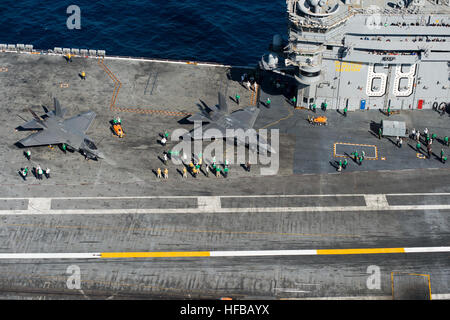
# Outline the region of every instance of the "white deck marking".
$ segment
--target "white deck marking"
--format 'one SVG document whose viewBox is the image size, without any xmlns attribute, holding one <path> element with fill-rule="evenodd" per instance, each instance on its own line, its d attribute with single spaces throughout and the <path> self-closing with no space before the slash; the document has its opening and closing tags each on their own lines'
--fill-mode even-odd
<svg viewBox="0 0 450 320">
<path fill-rule="evenodd" d="M 0 253 L 0 259 L 97 259 L 101 258 L 101 253 Z"/>
<path fill-rule="evenodd" d="M 211 257 L 227 257 L 248 256 L 287 256 L 310 255 L 317 255 L 317 250 L 261 250 L 257 251 L 211 251 L 210 254 Z"/>
<path fill-rule="evenodd" d="M 404 205 L 400 206 L 376 207 L 359 206 L 337 207 L 280 207 L 250 208 L 216 208 L 212 206 L 199 208 L 174 208 L 160 209 L 156 208 L 134 209 L 68 209 L 62 210 L 58 209 L 46 210 L 0 210 L 0 216 L 9 215 L 98 215 L 131 214 L 178 214 L 217 213 L 265 213 L 318 212 L 353 212 L 390 211 L 411 211 L 434 210 L 450 210 L 450 205 Z"/>
<path fill-rule="evenodd" d="M 181 199 L 198 198 L 202 197 L 206 198 L 210 197 L 229 198 L 307 198 L 314 197 L 318 198 L 325 197 L 363 197 L 367 194 L 313 194 L 291 195 L 275 195 L 231 195 L 209 196 L 194 196 L 190 195 L 178 196 L 108 196 L 88 197 L 90 196 L 82 197 L 54 197 L 50 199 L 55 200 L 107 200 L 140 199 Z M 30 199 L 29 197 L 0 197 L 0 200 L 15 200 Z M 450 196 L 450 192 L 448 195 Z"/>
<path fill-rule="evenodd" d="M 447 294 L 432 294 L 432 300 L 450 300 L 450 293 L 445 293 Z"/>
<path fill-rule="evenodd" d="M 314 195 L 241 195 L 234 196 L 230 195 L 218 196 L 134 196 L 112 197 L 66 197 L 44 198 L 27 198 L 23 197 L 11 198 L 0 198 L 0 200 L 28 200 L 28 210 L 22 210 L 17 209 L 9 210 L 4 210 L 0 209 L 0 215 L 22 215 L 45 214 L 61 215 L 68 214 L 74 215 L 81 214 L 153 214 L 188 213 L 268 213 L 277 212 L 281 213 L 286 212 L 347 212 L 354 211 L 363 212 L 387 210 L 389 211 L 418 210 L 450 210 L 450 204 L 437 204 L 433 205 L 429 204 L 417 205 L 389 205 L 386 196 L 416 196 L 429 195 L 450 196 L 450 193 L 419 193 L 417 194 L 336 194 Z M 113 200 L 136 199 L 197 199 L 198 208 L 135 208 L 101 209 L 51 209 L 52 200 Z M 366 205 L 340 206 L 321 206 L 320 200 L 316 206 L 300 207 L 293 206 L 287 207 L 249 207 L 225 208 L 221 206 L 221 198 L 235 198 L 239 199 L 254 198 L 325 198 L 327 197 L 357 197 L 364 198 Z"/>
<path fill-rule="evenodd" d="M 284 194 L 276 195 L 278 194 L 266 195 L 221 195 L 216 197 L 225 198 L 300 198 L 304 197 L 306 198 L 315 197 L 319 198 L 324 197 L 354 197 L 379 196 L 379 194 L 352 194 L 300 194 L 299 195 L 293 194 Z M 48 199 L 57 200 L 87 200 L 91 199 L 96 200 L 105 200 L 109 199 L 113 200 L 130 199 L 169 199 L 198 198 L 202 196 L 185 195 L 181 196 L 103 196 L 93 197 L 87 196 L 73 197 L 69 196 L 65 197 L 53 197 Z M 450 196 L 450 193 L 391 193 L 389 194 L 380 194 L 386 196 Z M 0 197 L 0 200 L 12 200 L 33 199 L 37 198 L 23 197 Z M 48 198 L 40 198 L 44 200 Z"/>
<path fill-rule="evenodd" d="M 392 300 L 392 296 L 378 295 L 380 296 L 350 296 L 344 297 L 346 296 L 340 297 L 311 297 L 291 298 L 279 298 L 282 300 Z"/>
<path fill-rule="evenodd" d="M 371 194 L 369 195 L 364 195 L 365 200 L 367 207 L 371 207 L 375 208 L 380 209 L 388 208 L 389 206 L 388 202 L 386 198 L 386 195 L 382 194 Z"/>
<path fill-rule="evenodd" d="M 144 58 L 118 57 L 120 56 L 106 56 L 105 55 L 104 60 L 116 60 L 133 61 L 144 62 L 142 61 L 150 62 L 154 62 L 172 64 L 193 65 L 201 66 L 216 67 L 222 67 L 227 68 L 231 67 L 230 65 L 226 65 L 214 63 L 208 63 L 192 61 L 185 61 L 167 60 L 163 60 Z"/>
<path fill-rule="evenodd" d="M 403 248 L 405 249 L 405 253 L 415 253 L 434 252 L 450 252 L 450 247 L 415 247 L 411 248 Z"/>
<path fill-rule="evenodd" d="M 279 298 L 282 300 L 392 300 L 393 298 L 392 296 L 376 295 L 372 296 L 358 296 L 336 297 L 315 297 L 293 298 Z M 446 300 L 450 299 L 450 295 L 449 293 L 445 294 L 439 294 L 433 293 L 432 296 L 432 300 Z"/>
<path fill-rule="evenodd" d="M 198 200 L 198 208 L 199 210 L 208 212 L 212 211 L 214 212 L 221 209 L 221 201 L 219 196 L 208 196 L 204 197 L 198 197 L 197 202 Z"/>
<path fill-rule="evenodd" d="M 49 211 L 51 208 L 51 198 L 29 198 L 28 207 L 28 211 L 30 211 L 34 213 L 39 213 Z"/>
</svg>

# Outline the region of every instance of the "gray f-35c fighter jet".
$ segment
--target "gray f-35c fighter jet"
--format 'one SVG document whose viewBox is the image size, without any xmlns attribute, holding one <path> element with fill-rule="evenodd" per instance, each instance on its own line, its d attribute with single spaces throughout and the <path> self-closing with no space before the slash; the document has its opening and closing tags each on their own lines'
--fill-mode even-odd
<svg viewBox="0 0 450 320">
<path fill-rule="evenodd" d="M 103 154 L 99 151 L 94 143 L 85 133 L 88 129 L 93 121 L 96 115 L 93 111 L 88 111 L 68 119 L 64 120 L 63 118 L 68 109 L 63 109 L 56 98 L 54 98 L 54 110 L 47 112 L 42 118 L 30 109 L 28 110 L 33 114 L 34 119 L 18 127 L 27 130 L 37 130 L 39 131 L 17 142 L 26 147 L 31 146 L 65 144 L 75 150 L 79 151 L 87 157 L 93 159 L 104 158 Z"/>
<path fill-rule="evenodd" d="M 183 136 L 183 139 L 190 138 L 197 140 L 216 138 L 223 138 L 234 137 L 238 144 L 247 144 L 250 149 L 256 151 L 257 147 L 261 150 L 267 150 L 273 153 L 277 152 L 258 134 L 258 143 L 256 143 L 250 139 L 246 135 L 239 134 L 240 129 L 245 132 L 256 135 L 256 131 L 250 130 L 248 129 L 252 129 L 260 111 L 259 107 L 251 106 L 229 113 L 225 98 L 222 93 L 218 92 L 218 98 L 219 103 L 218 106 L 209 107 L 211 112 L 202 111 L 187 118 L 190 122 L 195 122 L 199 121 L 204 122 L 209 122 L 209 124 L 203 126 L 201 131 L 195 129 Z"/>
</svg>

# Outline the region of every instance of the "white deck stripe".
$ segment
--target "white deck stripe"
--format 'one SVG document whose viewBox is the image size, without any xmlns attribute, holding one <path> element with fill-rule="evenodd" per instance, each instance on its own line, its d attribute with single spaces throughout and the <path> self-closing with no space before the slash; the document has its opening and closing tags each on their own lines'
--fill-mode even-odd
<svg viewBox="0 0 450 320">
<path fill-rule="evenodd" d="M 281 300 L 393 300 L 393 296 L 389 296 L 379 295 L 380 296 L 374 295 L 376 296 L 350 296 L 344 297 L 346 296 L 340 297 L 314 297 L 294 298 L 281 298 Z M 432 300 L 446 300 L 450 299 L 450 294 L 432 294 Z"/>
<path fill-rule="evenodd" d="M 180 196 L 114 196 L 82 197 L 54 197 L 50 199 L 55 200 L 109 200 L 134 199 L 174 199 L 197 198 L 201 197 L 205 198 L 212 197 L 227 198 L 299 198 L 322 197 L 363 197 L 368 194 L 304 194 L 302 195 L 231 195 L 209 196 L 194 196 L 190 195 Z M 0 200 L 15 200 L 34 199 L 29 197 L 0 197 Z"/>
<path fill-rule="evenodd" d="M 402 211 L 433 210 L 450 210 L 450 205 L 416 205 L 408 206 L 370 207 L 362 206 L 334 207 L 275 207 L 253 208 L 219 208 L 211 207 L 206 211 L 202 208 L 174 208 L 160 209 L 156 208 L 138 209 L 70 209 L 62 210 L 58 209 L 52 210 L 0 210 L 0 216 L 5 215 L 83 215 L 81 214 L 94 215 L 125 214 L 177 214 L 186 213 L 190 214 L 203 213 L 275 213 L 306 212 L 350 212 L 355 211 L 359 212 L 382 211 Z"/>
<path fill-rule="evenodd" d="M 404 248 L 406 254 L 407 253 L 416 253 L 435 252 L 450 252 L 450 247 L 416 247 L 412 248 Z"/>
<path fill-rule="evenodd" d="M 0 198 L 0 200 L 28 200 L 28 210 L 4 210 L 0 209 L 0 215 L 18 215 L 51 214 L 59 215 L 68 214 L 150 214 L 177 213 L 248 213 L 287 212 L 334 212 L 357 211 L 364 212 L 382 210 L 450 210 L 450 204 L 422 205 L 390 205 L 385 197 L 392 194 L 328 194 L 324 195 L 265 195 L 223 196 L 134 196 L 112 197 L 67 197 L 45 198 Z M 59 209 L 51 210 L 52 200 L 120 200 L 123 199 L 197 199 L 198 208 L 161 208 L 95 209 Z M 320 202 L 318 206 L 300 207 L 260 207 L 256 208 L 252 207 L 225 208 L 221 207 L 221 198 L 237 198 L 241 199 L 252 198 L 306 198 L 316 197 L 363 197 L 365 201 L 366 205 L 358 206 L 320 206 Z M 395 194 L 400 196 L 419 195 L 417 194 Z M 440 193 L 435 195 L 450 195 L 450 193 Z"/>
<path fill-rule="evenodd" d="M 294 298 L 281 298 L 281 300 L 393 300 L 392 296 L 387 296 L 382 295 L 378 296 L 350 296 L 344 297 L 346 296 L 340 297 L 314 297 Z"/>
<path fill-rule="evenodd" d="M 101 254 L 99 253 L 0 253 L 0 259 L 96 259 L 100 258 Z"/>
<path fill-rule="evenodd" d="M 216 257 L 227 257 L 248 256 L 288 256 L 311 255 L 317 255 L 317 250 L 263 250 L 259 251 L 211 251 L 209 256 Z"/>
<path fill-rule="evenodd" d="M 275 194 L 269 195 L 228 195 L 212 196 L 210 197 L 229 198 L 290 198 L 331 197 L 368 197 L 393 196 L 450 196 L 450 193 L 402 193 L 380 194 L 358 194 L 301 194 L 297 195 L 293 194 L 283 194 L 279 195 Z M 195 198 L 204 197 L 202 196 L 185 195 L 183 196 L 172 196 L 110 196 L 88 197 L 90 196 L 82 197 L 53 197 L 49 199 L 55 200 L 98 200 L 143 199 L 172 199 Z M 0 197 L 0 200 L 13 200 L 36 199 L 48 199 L 48 198 L 13 197 L 12 197 Z M 203 196 L 206 198 L 209 196 Z"/>
<path fill-rule="evenodd" d="M 445 293 L 447 294 L 432 294 L 432 300 L 450 300 L 450 293 Z"/>
<path fill-rule="evenodd" d="M 110 56 L 106 56 L 105 55 L 104 60 L 116 60 L 133 61 L 144 62 L 142 61 L 149 62 L 153 62 L 164 63 L 173 64 L 194 65 L 200 66 L 219 67 L 223 67 L 227 68 L 231 67 L 230 65 L 226 65 L 214 63 L 210 63 L 191 61 L 183 61 L 167 60 L 163 60 L 147 58 L 138 58 L 126 57 Z"/>
<path fill-rule="evenodd" d="M 281 300 L 392 300 L 393 298 L 392 296 L 388 296 L 380 295 L 379 296 L 375 295 L 376 296 L 350 296 L 344 297 L 346 296 L 340 297 L 315 297 L 293 298 L 281 298 Z M 432 300 L 449 300 L 450 298 L 450 293 L 440 294 L 433 293 L 432 296 Z"/>
</svg>

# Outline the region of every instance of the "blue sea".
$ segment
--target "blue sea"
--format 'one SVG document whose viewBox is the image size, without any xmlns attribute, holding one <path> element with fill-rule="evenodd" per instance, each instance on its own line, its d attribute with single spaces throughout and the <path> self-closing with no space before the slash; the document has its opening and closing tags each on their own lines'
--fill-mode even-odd
<svg viewBox="0 0 450 320">
<path fill-rule="evenodd" d="M 0 2 L 0 43 L 10 44 L 32 44 L 37 49 L 51 49 L 58 47 L 96 49 L 104 49 L 108 55 L 130 56 L 215 62 L 234 65 L 255 65 L 268 48 L 274 34 L 280 34 L 285 38 L 287 33 L 286 6 L 285 0 L 203 0 L 175 1 L 171 0 L 99 1 L 68 1 L 9 0 Z M 67 9 L 71 4 L 80 7 L 80 29 L 67 29 L 66 21 L 72 13 L 67 14 Z"/>
</svg>

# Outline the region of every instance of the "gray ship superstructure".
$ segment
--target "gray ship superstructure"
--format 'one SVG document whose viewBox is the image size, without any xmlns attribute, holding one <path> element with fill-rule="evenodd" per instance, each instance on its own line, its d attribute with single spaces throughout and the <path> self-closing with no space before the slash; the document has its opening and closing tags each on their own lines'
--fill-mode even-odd
<svg viewBox="0 0 450 320">
<path fill-rule="evenodd" d="M 392 2 L 384 0 L 343 0 L 287 0 L 287 8 L 289 21 L 288 42 L 284 45 L 279 36 L 274 37 L 273 52 L 264 56 L 260 63 L 260 68 L 288 75 L 295 78 L 297 86 L 297 106 L 310 107 L 314 104 L 318 107 L 325 105 L 332 109 L 342 109 L 346 107 L 350 110 L 361 109 L 429 109 L 435 107 L 444 108 L 450 100 L 450 2 L 417 0 Z"/>
</svg>

